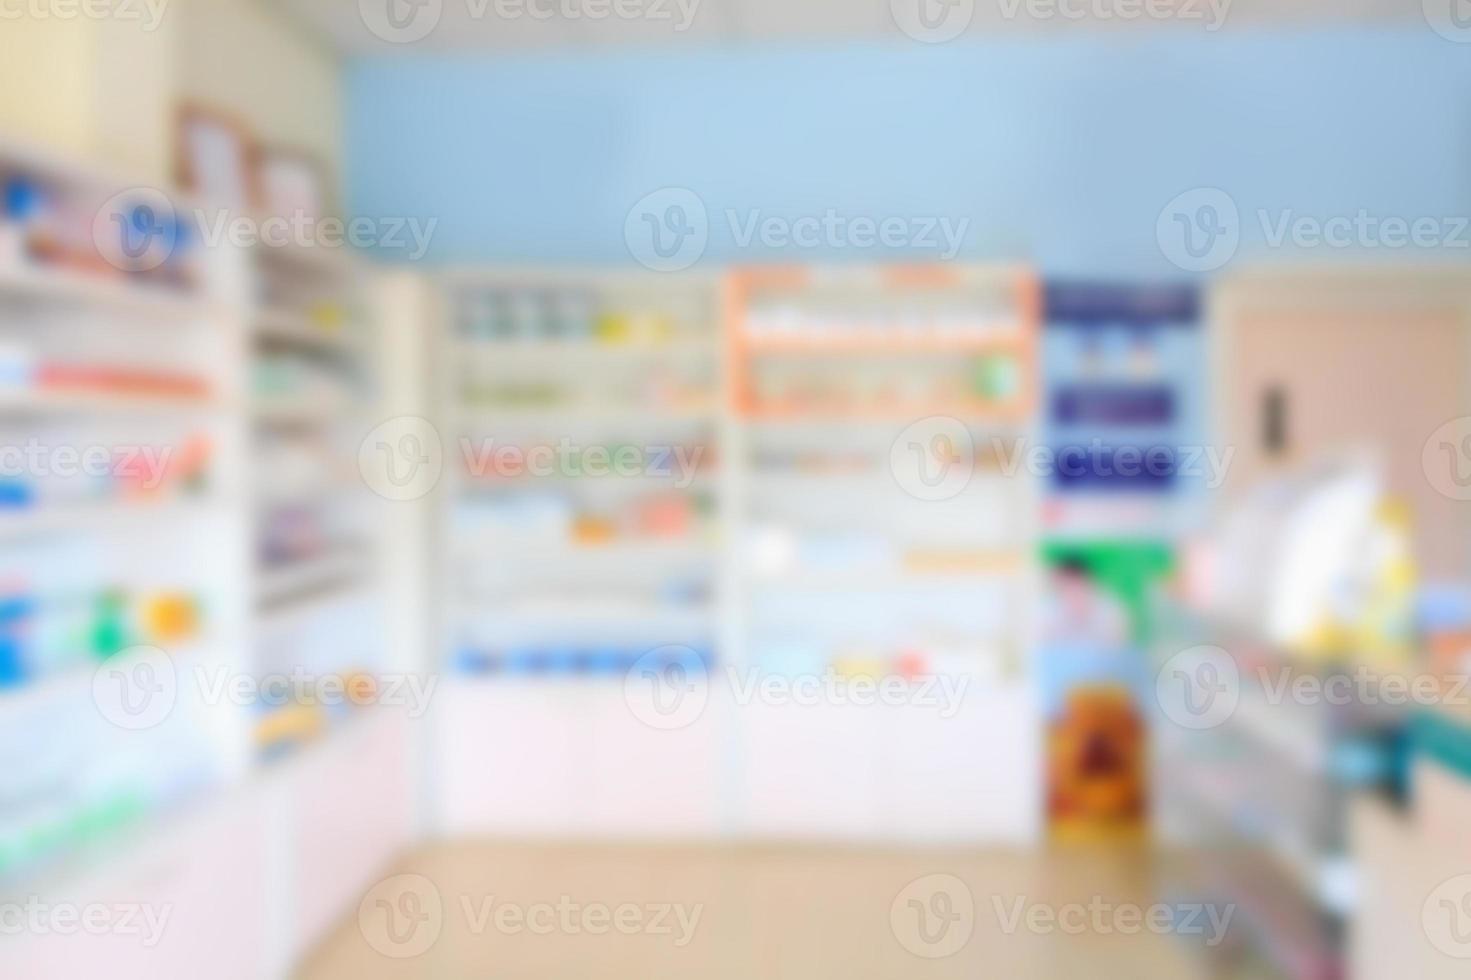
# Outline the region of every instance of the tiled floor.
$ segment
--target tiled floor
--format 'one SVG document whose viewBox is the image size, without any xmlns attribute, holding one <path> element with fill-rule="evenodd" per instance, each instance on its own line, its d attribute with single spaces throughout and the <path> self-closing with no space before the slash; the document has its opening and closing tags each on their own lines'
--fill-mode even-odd
<svg viewBox="0 0 1471 980">
<path fill-rule="evenodd" d="M 1077 927 L 1081 921 L 1109 921 L 1114 909 L 1158 902 L 1142 863 L 1124 856 L 1067 851 L 1044 854 L 783 847 L 583 845 L 496 842 L 443 845 L 412 855 L 367 895 L 359 913 L 348 918 L 305 965 L 300 980 L 502 980 L 506 978 L 730 978 L 734 980 L 923 980 L 927 978 L 1098 978 L 1185 980 L 1199 975 L 1197 961 L 1180 939 L 1149 932 Z M 1049 930 L 1047 915 L 1062 917 Z"/>
</svg>

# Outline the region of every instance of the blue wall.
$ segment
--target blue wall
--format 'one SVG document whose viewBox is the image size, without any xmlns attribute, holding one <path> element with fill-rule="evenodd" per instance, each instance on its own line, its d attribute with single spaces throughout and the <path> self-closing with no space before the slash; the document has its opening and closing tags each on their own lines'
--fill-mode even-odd
<svg viewBox="0 0 1471 980">
<path fill-rule="evenodd" d="M 705 263 L 819 258 L 815 252 L 738 249 L 722 214 L 729 207 L 791 217 L 836 208 L 845 214 L 970 217 L 963 257 L 1027 259 L 1060 273 L 1179 274 L 1160 254 L 1154 222 L 1170 197 L 1194 186 L 1219 186 L 1236 200 L 1242 216 L 1242 258 L 1262 248 L 1257 207 L 1325 217 L 1358 211 L 1407 217 L 1471 214 L 1470 52 L 1425 30 L 1256 33 L 1160 31 L 1132 38 L 1011 39 L 946 44 L 724 48 L 687 51 L 449 59 L 420 56 L 360 61 L 349 68 L 347 91 L 348 200 L 354 214 L 440 219 L 429 258 L 435 261 L 630 261 L 622 230 L 630 205 L 657 187 L 685 186 L 700 194 L 712 218 Z"/>
</svg>

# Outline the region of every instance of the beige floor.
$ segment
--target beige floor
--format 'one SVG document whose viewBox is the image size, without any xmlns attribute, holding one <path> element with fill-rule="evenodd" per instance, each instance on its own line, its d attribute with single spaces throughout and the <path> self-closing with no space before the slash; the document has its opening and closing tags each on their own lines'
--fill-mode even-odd
<svg viewBox="0 0 1471 980">
<path fill-rule="evenodd" d="M 924 980 L 928 978 L 1099 978 L 1183 980 L 1200 975 L 1197 960 L 1178 940 L 1151 934 L 1044 933 L 1002 926 L 1019 902 L 1049 906 L 1095 901 L 1146 906 L 1158 899 L 1140 862 L 1126 857 L 1075 852 L 1040 854 L 765 847 L 586 845 L 495 842 L 437 846 L 410 856 L 388 875 L 419 875 L 423 878 L 394 878 L 368 895 L 362 916 L 352 915 L 304 965 L 300 980 L 504 980 L 508 978 L 730 978 L 734 980 Z M 932 954 L 942 947 L 923 945 L 904 918 L 912 881 L 936 874 L 954 875 L 973 897 L 973 934 L 955 953 L 939 959 L 916 955 L 904 943 Z M 374 908 L 378 897 L 400 903 L 402 887 L 423 889 L 423 879 L 431 881 L 442 911 L 430 920 L 425 901 L 407 908 L 434 925 L 411 941 L 428 947 L 386 945 Z M 585 909 L 632 904 L 625 930 L 593 936 L 578 924 Z M 647 905 L 682 905 L 688 924 L 697 906 L 700 916 L 682 946 L 677 918 L 669 913 L 667 934 Z M 537 918 L 538 935 L 512 918 L 494 922 L 503 903 Z M 575 905 L 578 913 L 531 912 L 531 905 Z M 635 932 L 635 913 L 652 928 Z M 916 885 L 922 892 L 940 878 Z"/>
</svg>

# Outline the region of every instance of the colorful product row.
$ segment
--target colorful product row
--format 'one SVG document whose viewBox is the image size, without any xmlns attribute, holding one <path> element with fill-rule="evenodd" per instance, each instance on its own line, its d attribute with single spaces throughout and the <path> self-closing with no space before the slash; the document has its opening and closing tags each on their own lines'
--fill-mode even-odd
<svg viewBox="0 0 1471 980">
<path fill-rule="evenodd" d="M 666 342 L 682 332 L 675 316 L 662 311 L 606 308 L 601 300 L 591 292 L 580 290 L 505 290 L 495 289 L 462 294 L 459 306 L 458 326 L 461 336 L 467 339 L 488 341 L 563 342 L 592 341 L 611 344 Z"/>
<path fill-rule="evenodd" d="M 140 189 L 137 201 L 120 201 L 110 223 L 99 221 L 95 200 L 67 196 L 45 182 L 22 173 L 5 174 L 0 189 L 0 265 L 25 263 L 65 269 L 100 278 L 128 278 L 177 287 L 190 287 L 198 280 L 197 261 L 200 253 L 194 229 L 173 215 L 159 214 L 149 193 Z"/>
<path fill-rule="evenodd" d="M 34 360 L 29 350 L 13 345 L 0 346 L 0 383 L 9 390 L 23 393 L 89 395 L 147 398 L 207 399 L 211 393 L 210 383 L 205 379 L 189 372 L 139 368 L 100 367 L 95 365 L 46 363 Z"/>
<path fill-rule="evenodd" d="M 46 820 L 33 824 L 0 828 L 0 881 L 37 866 L 53 856 L 68 853 L 111 837 L 142 820 L 148 813 L 146 802 L 136 790 L 124 789 L 77 807 L 69 813 L 53 814 Z"/>
<path fill-rule="evenodd" d="M 28 592 L 13 592 L 0 597 L 0 688 L 20 686 L 77 665 L 102 661 L 133 645 L 148 644 L 168 647 L 198 636 L 201 618 L 199 598 L 187 592 L 161 592 L 135 598 L 119 588 L 94 593 L 42 598 Z"/>
<path fill-rule="evenodd" d="M 533 409 L 540 410 L 575 409 L 581 406 L 596 407 L 603 411 L 632 410 L 703 410 L 709 407 L 712 383 L 708 377 L 669 371 L 652 371 L 628 375 L 616 386 L 607 378 L 594 389 L 583 379 L 574 384 L 533 378 L 470 378 L 463 384 L 461 394 L 464 401 L 470 408 Z"/>
<path fill-rule="evenodd" d="M 621 676 L 640 665 L 656 670 L 669 665 L 683 666 L 687 670 L 700 671 L 712 668 L 715 661 L 713 647 L 703 643 L 582 646 L 577 645 L 561 646 L 531 645 L 498 648 L 464 647 L 455 656 L 455 669 L 462 674 L 477 675 L 495 674 L 547 676 L 583 675 L 588 676 Z"/>
<path fill-rule="evenodd" d="M 318 701 L 297 698 L 283 691 L 271 691 L 263 687 L 253 709 L 258 717 L 254 727 L 254 739 L 263 759 L 276 759 L 320 738 L 335 724 L 345 720 L 361 707 L 374 703 L 379 695 L 377 679 L 364 671 L 332 675 L 331 691 L 337 692 Z"/>
<path fill-rule="evenodd" d="M 562 495 L 543 494 L 503 497 L 477 503 L 466 515 L 476 527 L 519 538 L 538 537 L 550 542 L 559 540 L 580 546 L 605 545 L 620 542 L 690 538 L 712 520 L 714 513 L 714 499 L 705 492 L 670 491 L 637 495 L 614 506 L 595 508 L 583 505 Z"/>
<path fill-rule="evenodd" d="M 991 354 L 959 361 L 948 359 L 929 370 L 886 362 L 855 364 L 824 362 L 805 364 L 794 359 L 766 360 L 756 365 L 752 382 L 757 404 L 795 408 L 851 409 L 856 408 L 962 404 L 968 402 L 994 403 L 1013 399 L 1021 389 L 1021 369 L 1015 357 L 1008 354 Z"/>
<path fill-rule="evenodd" d="M 488 482 L 525 477 L 561 476 L 574 477 L 631 476 L 685 480 L 714 469 L 718 461 L 717 448 L 704 442 L 693 443 L 671 442 L 656 446 L 644 443 L 620 442 L 583 446 L 573 445 L 565 438 L 562 445 L 548 441 L 531 441 L 516 443 L 488 439 L 479 447 L 468 441 L 460 459 L 467 478 Z"/>
<path fill-rule="evenodd" d="M 208 436 L 201 434 L 189 437 L 177 445 L 118 447 L 94 446 L 83 450 L 71 445 L 11 446 L 0 461 L 0 509 L 60 505 L 88 501 L 132 501 L 201 494 L 207 489 L 214 446 Z M 27 459 L 28 454 L 40 461 L 33 464 Z"/>
</svg>

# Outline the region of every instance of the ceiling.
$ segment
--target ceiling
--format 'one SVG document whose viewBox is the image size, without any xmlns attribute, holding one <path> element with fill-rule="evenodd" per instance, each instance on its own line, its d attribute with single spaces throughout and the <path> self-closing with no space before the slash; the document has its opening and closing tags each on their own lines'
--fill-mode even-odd
<svg viewBox="0 0 1471 980">
<path fill-rule="evenodd" d="M 929 4 L 930 24 L 949 25 L 957 43 L 1001 35 L 1060 34 L 1102 30 L 1131 33 L 1162 29 L 1205 34 L 1208 25 L 1220 20 L 1218 34 L 1266 26 L 1405 25 L 1429 30 L 1421 3 L 1410 0 L 269 0 L 340 53 L 358 55 L 451 51 L 513 52 L 540 49 L 793 41 L 888 40 L 916 44 L 897 24 L 920 3 Z M 1176 15 L 1156 18 L 1118 15 L 1148 9 L 1177 11 Z M 1106 19 L 1090 12 L 1100 8 L 1116 12 Z M 925 37 L 944 37 L 944 25 Z M 1423 0 L 1427 6 L 1459 0 Z"/>
</svg>

